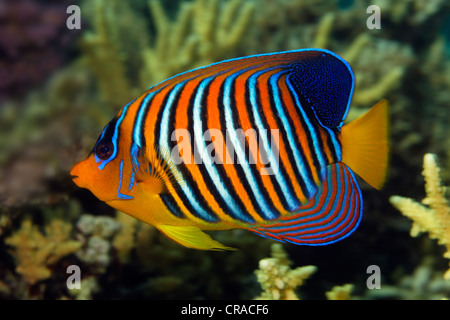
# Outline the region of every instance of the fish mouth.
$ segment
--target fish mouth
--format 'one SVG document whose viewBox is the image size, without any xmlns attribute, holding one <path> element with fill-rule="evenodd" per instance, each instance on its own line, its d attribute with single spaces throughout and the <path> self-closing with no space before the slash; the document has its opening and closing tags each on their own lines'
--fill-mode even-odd
<svg viewBox="0 0 450 320">
<path fill-rule="evenodd" d="M 71 174 L 71 178 L 74 183 L 79 187 L 84 187 L 84 186 L 79 176 L 77 175 L 75 175 Z"/>
</svg>

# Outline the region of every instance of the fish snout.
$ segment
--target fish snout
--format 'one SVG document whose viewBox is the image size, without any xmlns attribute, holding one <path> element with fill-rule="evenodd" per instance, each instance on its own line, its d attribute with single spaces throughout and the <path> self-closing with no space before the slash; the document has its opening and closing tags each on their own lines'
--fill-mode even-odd
<svg viewBox="0 0 450 320">
<path fill-rule="evenodd" d="M 82 163 L 80 162 L 74 166 L 70 172 L 70 174 L 74 183 L 79 187 L 83 188 L 86 187 L 86 183 L 83 180 L 85 179 L 82 179 Z"/>
</svg>

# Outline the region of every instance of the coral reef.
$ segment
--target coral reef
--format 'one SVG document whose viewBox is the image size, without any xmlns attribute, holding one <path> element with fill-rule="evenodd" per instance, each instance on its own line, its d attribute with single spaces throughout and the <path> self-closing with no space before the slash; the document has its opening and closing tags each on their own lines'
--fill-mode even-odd
<svg viewBox="0 0 450 320">
<path fill-rule="evenodd" d="M 290 267 L 291 262 L 288 257 L 281 244 L 276 243 L 271 245 L 272 257 L 263 259 L 259 263 L 259 269 L 255 271 L 258 281 L 261 285 L 263 292 L 255 299 L 284 300 L 295 300 L 299 299 L 295 291 L 302 283 L 318 270 L 315 266 L 305 266 L 292 269 Z"/>
<path fill-rule="evenodd" d="M 249 1 L 235 0 L 225 2 L 217 0 L 196 0 L 192 2 L 183 2 L 174 20 L 169 19 L 160 0 L 152 0 L 148 2 L 152 21 L 156 30 L 153 40 L 140 37 L 130 44 L 129 32 L 137 34 L 148 27 L 142 16 L 132 12 L 129 5 L 123 1 L 95 0 L 94 11 L 91 15 L 94 22 L 94 30 L 83 34 L 82 46 L 89 64 L 97 77 L 105 100 L 112 105 L 121 106 L 149 86 L 178 73 L 236 55 L 236 49 L 241 43 L 255 7 L 254 3 Z"/>
<path fill-rule="evenodd" d="M 449 134 L 450 66 L 448 23 L 444 24 L 450 12 L 450 2 L 441 0 L 426 1 L 250 0 L 193 0 L 153 1 L 87 0 L 77 2 L 82 9 L 83 27 L 79 33 L 64 28 L 66 1 L 43 0 L 39 1 L 18 0 L 0 2 L 0 127 L 0 299 L 216 299 L 293 298 L 313 299 L 331 299 L 438 299 L 450 296 L 448 282 L 442 276 L 449 266 L 442 257 L 443 250 L 427 237 L 411 238 L 407 233 L 410 229 L 408 222 L 388 201 L 389 195 L 404 193 L 405 198 L 393 197 L 391 201 L 403 203 L 405 215 L 417 213 L 413 220 L 412 234 L 426 231 L 448 249 L 448 226 L 442 229 L 448 219 L 438 225 L 436 212 L 449 210 L 437 172 L 444 182 L 450 178 L 450 138 Z M 267 259 L 273 242 L 239 230 L 215 233 L 214 237 L 240 250 L 226 253 L 194 252 L 172 243 L 153 228 L 108 207 L 83 190 L 74 187 L 68 174 L 72 165 L 89 153 L 101 129 L 123 105 L 150 86 L 176 73 L 216 61 L 245 55 L 321 46 L 340 54 L 351 63 L 357 82 L 348 120 L 352 120 L 381 98 L 388 98 L 391 106 L 392 159 L 388 183 L 381 193 L 363 186 L 365 216 L 357 232 L 341 243 L 321 248 L 286 246 L 273 249 L 273 256 Z M 421 205 L 411 199 L 422 199 L 423 185 L 419 172 L 423 153 L 435 153 L 442 162 L 442 170 L 434 169 L 434 190 Z M 365 285 L 367 265 L 379 264 L 382 271 L 381 290 L 368 290 Z M 382 29 L 368 31 L 366 7 L 371 4 L 380 5 L 382 13 Z M 81 289 L 67 289 L 65 266 L 76 264 L 81 268 Z M 319 271 L 311 281 L 303 281 L 316 267 L 291 269 L 292 265 L 315 265 Z M 256 277 L 254 270 L 259 260 L 261 264 Z M 79 34 L 79 47 L 72 49 Z M 351 284 L 331 288 L 331 284 Z M 259 285 L 258 278 L 268 286 Z"/>
<path fill-rule="evenodd" d="M 202 66 L 218 61 L 235 54 L 237 46 L 240 44 L 248 26 L 256 4 L 250 1 L 234 0 L 226 2 L 215 0 L 198 0 L 182 3 L 176 19 L 172 22 L 164 12 L 160 0 L 153 0 L 149 3 L 156 30 L 156 39 L 153 47 L 146 48 L 143 53 L 145 64 L 144 68 L 147 73 L 146 80 L 150 83 L 155 83 L 175 74 L 183 71 Z"/>
<path fill-rule="evenodd" d="M 440 170 L 436 162 L 435 155 L 427 153 L 424 157 L 422 173 L 425 179 L 425 184 L 426 198 L 422 199 L 422 204 L 418 203 L 411 199 L 399 196 L 392 196 L 389 201 L 407 217 L 413 220 L 413 224 L 411 230 L 411 236 L 415 237 L 424 232 L 428 232 L 430 239 L 437 239 L 439 244 L 446 246 L 447 250 L 444 254 L 445 258 L 450 259 L 450 207 L 445 196 L 445 188 L 441 183 L 439 172 Z M 445 280 L 450 280 L 450 267 L 444 275 Z M 422 205 L 427 205 L 428 207 Z"/>
</svg>

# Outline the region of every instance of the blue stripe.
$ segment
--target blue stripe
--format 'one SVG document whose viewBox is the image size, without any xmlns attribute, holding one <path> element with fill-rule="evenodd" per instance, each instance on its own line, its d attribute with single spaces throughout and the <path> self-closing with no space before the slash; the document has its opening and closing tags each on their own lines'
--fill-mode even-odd
<svg viewBox="0 0 450 320">
<path fill-rule="evenodd" d="M 121 187 L 123 179 L 123 159 L 120 163 L 120 180 L 118 190 L 118 198 L 126 200 L 133 199 L 133 197 L 131 196 L 125 195 L 120 192 Z"/>
<path fill-rule="evenodd" d="M 246 162 L 245 152 L 236 135 L 236 129 L 233 123 L 233 117 L 234 111 L 231 106 L 231 88 L 236 77 L 252 68 L 247 68 L 228 76 L 224 83 L 223 103 L 225 108 L 225 117 L 226 127 L 232 142 L 241 166 L 244 172 L 245 177 L 249 184 L 252 192 L 262 212 L 263 218 L 266 220 L 276 219 L 280 214 L 273 209 L 262 195 L 262 193 L 247 161 Z"/>
<path fill-rule="evenodd" d="M 296 209 L 300 206 L 300 201 L 292 196 L 292 192 L 287 184 L 286 179 L 281 170 L 279 170 L 280 161 L 279 156 L 279 149 L 278 152 L 278 159 L 275 159 L 272 147 L 269 143 L 268 138 L 264 135 L 259 134 L 263 141 L 263 147 L 265 151 L 270 160 L 269 163 L 275 163 L 276 168 L 275 173 L 276 171 L 275 178 L 282 191 L 284 197 L 289 206 L 288 210 L 291 211 Z M 258 104 L 257 94 L 256 90 L 257 86 L 257 78 L 263 74 L 274 69 L 278 67 L 274 67 L 263 70 L 257 72 L 248 78 L 249 84 L 249 92 L 250 104 L 251 104 L 255 121 L 255 124 L 261 133 L 264 128 L 260 112 L 260 107 Z"/>
<path fill-rule="evenodd" d="M 176 110 L 172 110 L 176 103 L 175 99 L 178 93 L 190 79 L 179 83 L 174 87 L 170 93 L 161 118 L 161 131 L 159 144 L 164 148 L 167 148 L 167 150 L 171 150 L 170 148 L 169 141 L 171 141 L 171 135 L 169 132 L 169 122 L 170 116 L 172 112 L 176 112 Z M 182 191 L 189 202 L 192 206 L 195 211 L 193 214 L 198 216 L 202 219 L 209 222 L 215 222 L 215 220 L 209 213 L 209 211 L 202 207 L 197 199 L 195 195 L 192 191 L 192 186 L 188 184 L 187 178 L 185 180 L 183 174 L 183 180 L 185 183 L 179 185 Z M 180 171 L 181 175 L 183 173 Z M 163 153 L 163 157 L 165 156 Z M 166 161 L 169 159 L 165 159 Z"/>
<path fill-rule="evenodd" d="M 332 142 L 333 146 L 333 151 L 336 157 L 336 162 L 340 162 L 342 159 L 342 148 L 340 143 L 337 139 L 337 136 L 335 132 L 334 132 L 330 129 L 326 127 L 322 127 L 326 129 Z"/>
<path fill-rule="evenodd" d="M 361 196 L 359 192 L 359 188 L 355 180 L 352 180 L 356 188 L 350 187 L 352 190 L 351 195 L 349 196 L 347 201 L 351 201 L 351 204 L 348 209 L 344 221 L 346 219 L 349 213 L 355 213 L 351 221 L 349 222 L 343 222 L 341 223 L 331 230 L 335 230 L 344 224 L 347 225 L 351 225 L 356 217 L 358 217 L 358 220 L 353 228 L 337 238 L 324 243 L 312 244 L 308 245 L 325 245 L 333 243 L 341 240 L 349 236 L 358 227 L 362 217 L 362 200 Z M 360 214 L 356 213 L 356 205 L 359 199 L 354 196 L 357 190 L 359 194 L 360 204 Z M 318 240 L 325 241 L 329 238 L 336 237 L 336 233 L 328 236 L 314 239 L 314 240 Z M 340 216 L 343 211 L 344 207 L 344 203 L 343 203 L 339 214 L 337 215 L 335 220 L 340 217 Z M 315 233 L 320 236 L 320 231 L 319 233 Z M 291 242 L 288 238 L 287 241 Z M 313 233 L 309 235 L 314 235 Z M 332 221 L 330 224 L 334 222 Z M 326 226 L 329 224 L 325 225 Z"/>
<path fill-rule="evenodd" d="M 291 230 L 284 232 L 277 232 L 277 234 L 287 234 L 300 229 L 305 230 L 312 230 L 318 227 L 310 228 L 306 228 L 304 229 L 300 227 L 306 225 L 313 223 L 316 223 L 326 219 L 328 217 L 333 213 L 338 203 L 335 198 L 332 198 L 333 192 L 334 190 L 331 188 L 332 184 L 332 180 L 340 178 L 338 177 L 334 177 L 329 173 L 327 177 L 329 187 L 328 190 L 325 202 L 324 203 L 326 204 L 332 202 L 333 206 L 327 215 L 318 220 L 315 220 L 311 222 L 300 222 L 307 218 L 312 218 L 321 216 L 324 212 L 326 207 L 325 205 L 321 208 L 321 210 L 317 212 L 312 215 L 303 215 L 298 218 L 294 220 L 289 221 L 299 221 L 299 223 L 293 226 Z M 303 212 L 307 213 L 316 209 L 319 204 L 320 197 L 321 197 L 320 191 L 315 197 L 314 202 L 315 200 L 315 204 L 313 207 L 306 210 L 299 210 L 294 214 L 298 214 Z M 276 226 L 272 227 L 266 230 L 271 230 L 286 229 L 286 226 Z M 338 188 L 340 188 L 340 182 L 338 179 Z"/>
<path fill-rule="evenodd" d="M 115 158 L 118 152 L 118 141 L 120 126 L 127 113 L 129 107 L 135 100 L 135 99 L 130 102 L 123 108 L 122 113 L 118 120 L 114 129 L 114 132 L 111 141 L 114 147 L 114 149 L 113 153 L 110 158 L 107 159 L 102 161 L 99 166 L 99 169 L 102 170 L 106 165 L 107 164 Z"/>
<path fill-rule="evenodd" d="M 339 184 L 341 175 L 350 175 L 350 179 L 349 183 L 345 178 L 345 186 L 338 185 L 338 189 L 344 187 L 343 193 L 346 194 L 347 190 L 351 189 L 351 194 L 344 203 L 338 203 L 337 199 L 333 199 L 334 203 L 333 207 L 328 215 L 319 220 L 314 221 L 314 222 L 300 223 L 294 226 L 291 231 L 279 232 L 273 232 L 279 235 L 285 235 L 289 237 L 296 237 L 294 236 L 290 236 L 291 233 L 295 233 L 296 230 L 306 231 L 310 230 L 313 231 L 318 228 L 326 227 L 332 224 L 344 214 L 345 203 L 351 200 L 351 204 L 346 212 L 343 221 L 332 229 L 326 230 L 327 233 L 338 229 L 343 225 L 351 225 L 357 216 L 358 220 L 353 228 L 345 234 L 336 239 L 323 243 L 312 244 L 308 243 L 303 243 L 306 245 L 318 246 L 319 245 L 324 245 L 339 241 L 349 236 L 353 231 L 357 229 L 362 218 L 362 207 L 363 205 L 361 192 L 353 174 L 351 170 L 346 167 L 338 166 L 338 169 L 344 172 L 337 172 L 336 177 L 329 175 L 328 182 L 330 185 L 335 178 Z M 301 226 L 326 220 L 335 210 L 337 205 L 341 206 L 339 211 L 333 220 L 324 225 L 321 225 L 317 227 L 305 228 L 301 228 Z M 325 237 L 319 237 L 312 239 L 305 239 L 305 241 L 310 240 L 319 241 L 325 241 L 329 238 L 335 237 L 336 233 Z M 329 189 L 325 203 L 328 202 L 333 190 Z M 355 214 L 350 222 L 345 221 L 349 214 Z M 306 236 L 316 235 L 321 236 L 322 231 L 314 233 L 310 233 Z M 285 229 L 285 227 L 271 227 L 269 230 Z M 289 242 L 297 244 L 299 243 L 288 239 L 283 239 Z M 359 201 L 359 213 L 356 212 L 356 206 Z M 309 216 L 301 216 L 303 217 L 296 219 L 300 221 Z M 314 210 L 317 206 L 317 205 L 313 209 L 309 209 L 306 211 Z M 299 236 L 298 239 L 301 240 L 303 236 Z M 320 196 L 316 196 L 316 201 L 317 201 Z M 324 211 L 322 211 L 318 213 L 320 214 Z"/>
<path fill-rule="evenodd" d="M 216 188 L 230 211 L 231 211 L 235 218 L 249 223 L 254 221 L 249 219 L 248 215 L 245 214 L 237 204 L 235 200 L 228 191 L 228 189 L 223 182 L 222 178 L 219 174 L 215 163 L 213 163 L 206 153 L 206 144 L 203 138 L 203 134 L 202 130 L 203 126 L 202 118 L 200 113 L 202 109 L 202 105 L 201 105 L 205 89 L 214 78 L 208 78 L 202 81 L 195 96 L 193 113 L 194 115 L 194 134 L 195 142 L 199 148 L 199 153 L 200 151 L 202 161 L 214 185 L 211 187 Z"/>
<path fill-rule="evenodd" d="M 144 121 L 144 117 L 146 113 L 148 106 L 149 101 L 151 100 L 158 91 L 148 93 L 144 99 L 143 98 L 142 104 L 138 112 L 137 117 L 135 122 L 135 126 L 133 129 L 133 135 L 134 143 L 140 148 L 142 148 L 141 134 L 140 134 L 142 130 L 142 124 Z"/>
<path fill-rule="evenodd" d="M 100 141 L 103 139 L 103 138 L 110 124 L 108 123 L 103 130 L 101 135 L 99 139 L 97 140 Z M 94 152 L 94 156 L 96 163 L 98 163 L 102 161 L 102 159 L 98 158 L 95 152 Z M 94 150 L 96 149 L 97 143 L 94 147 Z"/>
<path fill-rule="evenodd" d="M 317 134 L 316 129 L 311 123 L 301 104 L 298 96 L 295 90 L 292 86 L 291 82 L 288 75 L 286 79 L 286 83 L 290 90 L 295 100 L 296 105 L 298 106 L 298 110 L 301 114 L 301 116 L 305 123 L 307 128 L 307 132 L 309 132 L 313 143 L 314 149 L 310 151 L 315 153 L 318 160 L 320 166 L 319 170 L 326 170 L 327 163 L 326 163 L 324 155 L 322 151 L 322 147 L 320 145 Z M 325 174 L 324 172 L 320 172 L 321 176 Z"/>
<path fill-rule="evenodd" d="M 296 166 L 300 173 L 307 188 L 307 192 L 306 197 L 309 198 L 317 192 L 317 187 L 309 173 L 306 167 L 307 164 L 305 163 L 303 158 L 299 151 L 298 147 L 294 142 L 299 140 L 296 139 L 292 131 L 291 127 L 284 111 L 284 106 L 280 100 L 278 82 L 279 78 L 284 72 L 279 72 L 270 77 L 270 84 L 272 88 L 273 92 L 273 97 L 277 111 L 278 111 L 281 122 L 282 121 L 284 129 L 285 129 L 288 137 L 288 142 L 295 159 Z M 298 208 L 298 204 L 294 204 L 292 209 Z"/>
<path fill-rule="evenodd" d="M 313 222 L 301 223 L 297 225 L 304 231 L 314 231 L 314 230 L 332 225 L 336 219 L 339 219 L 344 212 L 346 201 L 340 203 L 337 198 L 342 194 L 346 194 L 349 188 L 347 183 L 344 179 L 344 187 L 340 183 L 340 175 L 343 173 L 337 173 L 335 178 L 332 180 L 337 180 L 338 185 L 337 188 L 339 190 L 344 190 L 342 192 L 336 193 L 336 198 L 334 199 L 334 203 L 332 208 L 327 215 L 318 220 Z M 312 223 L 317 223 L 317 222 L 321 223 L 323 221 L 327 220 L 331 216 L 335 216 L 332 220 L 325 224 L 321 224 L 320 226 L 305 228 L 301 228 L 302 225 L 308 225 Z M 321 235 L 324 231 L 320 231 L 313 233 L 309 233 L 308 236 L 317 235 Z M 330 231 L 335 230 L 342 224 L 340 224 L 330 230 L 325 231 L 328 233 Z M 322 239 L 326 239 L 327 237 L 323 238 L 315 238 L 314 240 Z M 336 214 L 337 208 L 340 208 L 338 213 Z M 350 195 L 349 199 L 353 198 Z M 348 212 L 345 213 L 348 214 Z"/>
</svg>

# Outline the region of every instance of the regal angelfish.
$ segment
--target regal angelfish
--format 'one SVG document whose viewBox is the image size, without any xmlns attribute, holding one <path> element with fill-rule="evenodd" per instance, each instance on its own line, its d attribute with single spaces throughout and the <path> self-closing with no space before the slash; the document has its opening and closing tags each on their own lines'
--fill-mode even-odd
<svg viewBox="0 0 450 320">
<path fill-rule="evenodd" d="M 349 109 L 355 82 L 353 73 L 348 63 L 332 52 L 320 49 L 305 49 L 232 59 L 182 73 L 149 88 L 143 95 L 127 104 L 104 129 L 89 156 L 70 171 L 77 186 L 88 189 L 101 200 L 113 207 L 154 226 L 178 243 L 195 249 L 231 249 L 214 240 L 201 230 L 247 229 L 261 236 L 301 245 L 326 245 L 347 237 L 358 227 L 362 214 L 362 196 L 354 173 L 379 190 L 386 178 L 388 150 L 388 105 L 383 99 L 360 118 L 348 124 L 342 125 Z"/>
</svg>

